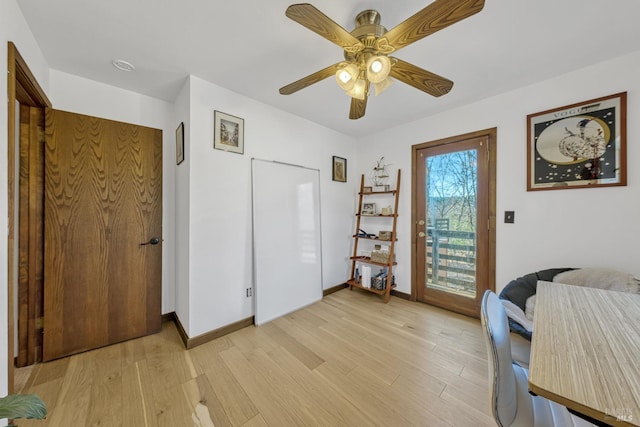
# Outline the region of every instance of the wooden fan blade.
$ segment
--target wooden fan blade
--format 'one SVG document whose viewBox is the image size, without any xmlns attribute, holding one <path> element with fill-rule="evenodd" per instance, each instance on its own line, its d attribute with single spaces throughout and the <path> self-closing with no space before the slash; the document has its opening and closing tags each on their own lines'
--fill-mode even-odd
<svg viewBox="0 0 640 427">
<path fill-rule="evenodd" d="M 397 50 L 481 11 L 484 5 L 484 0 L 437 0 L 426 7 L 384 34 L 382 38 L 387 39 L 388 44 Z"/>
<path fill-rule="evenodd" d="M 302 4 L 295 4 L 288 7 L 286 11 L 286 16 L 349 52 L 354 53 L 363 49 L 364 47 L 361 42 L 342 27 L 316 8 L 310 4 L 304 3 Z"/>
<path fill-rule="evenodd" d="M 448 93 L 454 85 L 452 81 L 438 75 L 396 58 L 392 58 L 393 64 L 390 71 L 390 76 L 429 94 L 438 97 Z"/>
<path fill-rule="evenodd" d="M 327 78 L 335 75 L 341 62 L 332 65 L 294 82 L 287 85 L 279 89 L 279 93 L 283 95 L 287 95 L 291 94 Z"/>
<path fill-rule="evenodd" d="M 364 96 L 366 97 L 362 100 L 355 98 L 351 98 L 351 104 L 350 109 L 349 118 L 355 120 L 360 118 L 365 115 L 368 96 Z"/>
</svg>

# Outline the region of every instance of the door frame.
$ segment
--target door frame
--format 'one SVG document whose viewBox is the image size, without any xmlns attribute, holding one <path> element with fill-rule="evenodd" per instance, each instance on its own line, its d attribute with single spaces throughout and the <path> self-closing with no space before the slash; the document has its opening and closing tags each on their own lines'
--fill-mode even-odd
<svg viewBox="0 0 640 427">
<path fill-rule="evenodd" d="M 14 320 L 15 307 L 14 302 L 15 295 L 14 286 L 19 275 L 16 266 L 18 255 L 16 244 L 16 217 L 15 213 L 16 203 L 15 197 L 17 181 L 17 171 L 15 165 L 15 157 L 17 152 L 15 131 L 18 118 L 15 113 L 16 100 L 20 103 L 43 109 L 52 105 L 13 42 L 8 41 L 8 68 L 7 81 L 8 115 L 7 119 L 8 129 L 7 154 L 8 159 L 7 166 L 8 215 L 7 282 L 8 347 L 8 370 L 7 385 L 9 393 L 14 393 L 14 330 L 16 326 Z"/>
<path fill-rule="evenodd" d="M 423 187 L 418 181 L 417 167 L 423 167 L 418 160 L 418 150 L 444 145 L 475 138 L 487 137 L 488 143 L 488 193 L 488 241 L 489 253 L 487 265 L 488 289 L 495 291 L 495 265 L 496 243 L 496 168 L 497 158 L 496 154 L 497 134 L 497 127 L 486 129 L 436 140 L 423 143 L 412 146 L 412 169 L 411 224 L 411 301 L 418 301 L 418 286 L 423 284 L 417 284 L 418 253 L 417 246 L 422 240 L 418 238 L 417 228 L 419 220 L 418 216 L 417 191 L 424 191 Z M 463 314 L 479 317 L 479 310 L 477 314 L 464 312 Z"/>
</svg>

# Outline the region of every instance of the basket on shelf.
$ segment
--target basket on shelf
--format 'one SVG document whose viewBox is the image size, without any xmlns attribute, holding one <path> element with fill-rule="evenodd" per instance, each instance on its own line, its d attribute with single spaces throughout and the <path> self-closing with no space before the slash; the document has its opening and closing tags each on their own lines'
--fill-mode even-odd
<svg viewBox="0 0 640 427">
<path fill-rule="evenodd" d="M 372 278 L 371 279 L 371 288 L 378 290 L 382 290 L 386 289 L 387 281 L 387 273 L 382 273 L 384 274 L 379 274 Z M 395 276 L 392 276 L 392 286 L 395 285 Z"/>
<path fill-rule="evenodd" d="M 391 240 L 392 232 L 390 231 L 379 231 L 378 235 L 378 239 L 384 241 L 389 241 Z"/>
<path fill-rule="evenodd" d="M 383 251 L 377 251 L 375 250 L 371 252 L 371 261 L 384 264 L 388 264 L 389 260 L 389 252 Z"/>
</svg>

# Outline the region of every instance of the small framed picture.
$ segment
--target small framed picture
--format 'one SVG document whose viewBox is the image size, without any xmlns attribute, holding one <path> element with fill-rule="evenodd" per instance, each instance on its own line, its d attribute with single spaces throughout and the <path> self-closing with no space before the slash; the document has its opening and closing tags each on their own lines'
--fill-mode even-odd
<svg viewBox="0 0 640 427">
<path fill-rule="evenodd" d="M 362 210 L 361 214 L 364 215 L 376 215 L 376 203 L 363 203 L 362 208 Z"/>
<path fill-rule="evenodd" d="M 214 111 L 214 148 L 225 151 L 241 154 L 244 152 L 244 119 L 237 117 L 218 111 Z"/>
<path fill-rule="evenodd" d="M 370 186 L 366 186 L 364 187 L 363 188 L 363 194 L 371 194 L 372 192 L 372 187 Z"/>
<path fill-rule="evenodd" d="M 344 158 L 333 156 L 333 166 L 332 171 L 333 169 L 332 177 L 333 181 L 343 182 L 347 182 L 347 160 Z"/>
<path fill-rule="evenodd" d="M 184 124 L 182 121 L 178 127 L 177 126 L 176 133 L 176 164 L 179 165 L 184 161 Z"/>
</svg>

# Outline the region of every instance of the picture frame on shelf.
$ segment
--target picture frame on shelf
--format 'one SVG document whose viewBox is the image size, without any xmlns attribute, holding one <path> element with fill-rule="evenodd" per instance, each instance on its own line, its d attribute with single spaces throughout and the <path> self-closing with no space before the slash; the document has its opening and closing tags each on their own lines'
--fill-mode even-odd
<svg viewBox="0 0 640 427">
<path fill-rule="evenodd" d="M 363 189 L 363 194 L 370 194 L 374 191 L 372 191 L 372 187 L 370 186 L 364 186 Z"/>
<path fill-rule="evenodd" d="M 627 186 L 626 143 L 626 92 L 616 94 L 527 115 L 527 191 L 601 187 L 608 186 Z"/>
<path fill-rule="evenodd" d="M 217 149 L 234 153 L 243 154 L 244 152 L 244 119 L 227 114 L 216 110 L 214 113 L 214 148 Z"/>
<path fill-rule="evenodd" d="M 376 203 L 370 202 L 366 202 L 368 203 L 363 203 L 362 208 L 361 214 L 371 216 L 376 215 Z"/>
<path fill-rule="evenodd" d="M 178 126 L 176 130 L 176 165 L 180 165 L 184 160 L 184 124 L 182 121 Z"/>
<path fill-rule="evenodd" d="M 347 182 L 347 159 L 337 156 L 333 156 L 332 179 L 339 182 Z"/>
</svg>

